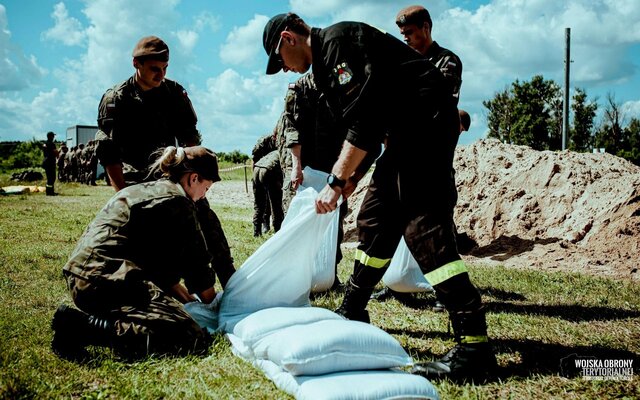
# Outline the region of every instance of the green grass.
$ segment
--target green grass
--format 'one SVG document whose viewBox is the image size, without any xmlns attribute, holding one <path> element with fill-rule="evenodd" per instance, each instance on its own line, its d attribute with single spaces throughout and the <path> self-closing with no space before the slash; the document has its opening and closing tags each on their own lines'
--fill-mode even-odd
<svg viewBox="0 0 640 400">
<path fill-rule="evenodd" d="M 59 359 L 48 349 L 51 338 L 50 320 L 58 304 L 71 302 L 61 271 L 79 236 L 95 214 L 114 193 L 106 186 L 90 187 L 74 184 L 60 184 L 55 187 L 62 194 L 53 198 L 38 194 L 0 197 L 0 340 L 0 399 L 42 398 L 121 399 L 187 399 L 286 399 L 290 397 L 277 389 L 262 373 L 232 354 L 229 344 L 219 336 L 206 357 L 153 358 L 139 362 L 124 362 L 103 349 L 91 349 L 96 358 L 86 363 L 74 363 Z M 488 312 L 489 332 L 497 351 L 500 372 L 494 381 L 480 385 L 458 385 L 447 381 L 435 383 L 443 399 L 565 399 L 640 398 L 640 384 L 637 376 L 640 347 L 640 288 L 638 284 L 577 274 L 547 273 L 492 267 L 470 266 L 472 278 L 481 290 Z M 449 334 L 447 315 L 430 311 L 428 297 L 419 294 L 409 305 L 393 300 L 369 303 L 373 323 L 395 336 L 416 360 L 426 360 L 443 355 L 453 343 Z M 586 381 L 579 377 L 562 377 L 559 360 L 573 353 L 600 358 L 633 358 L 636 375 L 633 381 Z M 221 207 L 216 210 L 222 222 L 238 267 L 266 238 L 252 238 L 251 209 L 235 207 Z M 341 296 L 332 294 L 316 299 L 314 304 L 332 309 L 338 306 Z M 345 281 L 350 272 L 354 252 L 348 250 L 340 267 L 340 278 Z M 0 185 L 10 184 L 6 175 L 1 175 Z"/>
</svg>

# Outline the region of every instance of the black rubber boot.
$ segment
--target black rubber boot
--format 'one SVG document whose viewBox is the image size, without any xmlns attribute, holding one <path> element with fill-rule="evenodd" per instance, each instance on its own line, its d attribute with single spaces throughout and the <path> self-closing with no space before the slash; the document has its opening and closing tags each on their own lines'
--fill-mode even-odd
<svg viewBox="0 0 640 400">
<path fill-rule="evenodd" d="M 495 372 L 497 365 L 494 352 L 487 338 L 485 316 L 484 311 L 481 309 L 473 312 L 461 312 L 451 313 L 450 317 L 456 339 L 457 345 L 438 361 L 417 364 L 413 367 L 412 372 L 426 377 L 430 379 L 437 379 L 448 378 L 454 381 L 477 380 L 485 380 Z"/>
<path fill-rule="evenodd" d="M 357 287 L 350 279 L 345 286 L 345 292 L 342 304 L 335 312 L 350 320 L 354 320 L 369 323 L 370 321 L 369 314 L 366 308 L 366 306 L 370 298 L 373 288 L 367 288 Z"/>
<path fill-rule="evenodd" d="M 113 344 L 115 337 L 115 330 L 113 322 L 93 316 L 65 305 L 60 305 L 56 311 L 52 319 L 53 339 L 51 345 L 53 352 L 63 358 L 75 360 L 85 358 L 88 354 L 85 349 L 86 345 L 109 346 Z"/>
<path fill-rule="evenodd" d="M 402 303 L 410 302 L 413 298 L 412 293 L 398 292 L 393 290 L 388 287 L 384 287 L 381 291 L 376 292 L 371 295 L 371 300 L 384 301 L 394 298 Z"/>
<path fill-rule="evenodd" d="M 59 195 L 54 191 L 54 187 L 51 185 L 47 185 L 46 188 L 46 195 L 49 196 L 54 196 Z"/>
<path fill-rule="evenodd" d="M 261 227 L 258 223 L 258 225 L 254 224 L 254 231 L 253 235 L 254 237 L 258 237 L 262 236 L 262 232 Z"/>
</svg>

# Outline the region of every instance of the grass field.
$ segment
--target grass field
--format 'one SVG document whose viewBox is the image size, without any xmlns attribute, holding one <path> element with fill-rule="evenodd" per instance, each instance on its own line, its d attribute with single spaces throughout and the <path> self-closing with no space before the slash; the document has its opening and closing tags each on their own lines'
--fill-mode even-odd
<svg viewBox="0 0 640 400">
<path fill-rule="evenodd" d="M 57 358 L 49 349 L 51 337 L 50 320 L 58 304 L 70 302 L 61 270 L 83 229 L 114 192 L 107 186 L 88 187 L 77 184 L 56 185 L 62 195 L 48 198 L 42 194 L 0 196 L 0 382 L 0 399 L 62 398 L 93 399 L 205 399 L 286 399 L 290 397 L 276 388 L 262 373 L 232 354 L 224 337 L 218 337 L 207 357 L 152 358 L 139 362 L 124 362 L 105 350 L 91 349 L 96 358 L 86 363 L 73 363 Z M 472 278 L 481 290 L 488 309 L 489 332 L 498 354 L 499 374 L 494 380 L 482 385 L 458 385 L 447 381 L 435 383 L 443 399 L 610 399 L 640 399 L 638 368 L 640 349 L 640 284 L 596 278 L 578 274 L 544 273 L 492 267 L 470 266 Z M 369 303 L 372 322 L 395 336 L 416 360 L 427 360 L 444 354 L 452 344 L 446 314 L 430 311 L 428 298 L 419 296 L 410 304 L 402 304 L 395 300 Z M 588 381 L 579 376 L 562 376 L 561 359 L 573 354 L 604 359 L 634 359 L 635 376 L 631 381 Z M 224 207 L 216 210 L 222 222 L 238 267 L 266 238 L 251 237 L 250 208 Z M 328 295 L 314 301 L 316 305 L 332 309 L 339 305 L 341 295 Z M 348 250 L 340 267 L 341 279 L 347 279 L 354 253 Z M 0 179 L 0 185 L 12 184 L 4 174 Z M 235 179 L 243 179 L 241 169 Z"/>
</svg>

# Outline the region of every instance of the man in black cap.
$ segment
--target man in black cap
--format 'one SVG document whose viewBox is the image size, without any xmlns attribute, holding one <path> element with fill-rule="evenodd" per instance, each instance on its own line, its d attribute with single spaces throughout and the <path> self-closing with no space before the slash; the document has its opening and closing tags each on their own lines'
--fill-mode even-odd
<svg viewBox="0 0 640 400">
<path fill-rule="evenodd" d="M 157 156 L 156 150 L 169 146 L 192 146 L 201 144 L 201 137 L 196 127 L 197 117 L 186 91 L 179 83 L 165 78 L 169 62 L 169 48 L 163 40 L 155 36 L 147 36 L 140 39 L 135 46 L 132 53 L 135 73 L 131 78 L 107 90 L 100 101 L 98 119 L 97 145 L 95 151 L 100 162 L 104 167 L 113 188 L 117 191 L 134 184 L 158 179 L 147 169 Z M 212 258 L 212 265 L 223 287 L 235 270 L 227 240 L 217 216 L 210 207 L 205 198 L 197 202 L 198 218 L 207 242 L 207 246 Z"/>
<path fill-rule="evenodd" d="M 375 285 L 380 281 L 402 236 L 437 295 L 449 312 L 457 345 L 439 361 L 416 365 L 414 371 L 429 377 L 467 378 L 487 374 L 497 362 L 488 340 L 485 314 L 480 295 L 470 280 L 467 270 L 457 251 L 453 215 L 456 198 L 452 172 L 453 157 L 458 135 L 459 119 L 455 101 L 444 75 L 430 61 L 392 36 L 363 23 L 342 22 L 323 29 L 311 28 L 297 15 L 291 13 L 274 16 L 264 27 L 263 45 L 268 56 L 267 75 L 282 70 L 304 73 L 312 66 L 317 87 L 325 94 L 333 112 L 348 128 L 342 151 L 329 176 L 327 184 L 316 200 L 316 212 L 325 213 L 335 210 L 339 196 L 352 192 L 353 184 L 349 179 L 369 152 L 378 150 L 387 134 L 387 147 L 379 158 L 358 216 L 359 245 L 355 255 L 354 271 L 346 287 L 343 304 L 335 311 L 350 319 L 368 321 L 367 303 Z"/>
<path fill-rule="evenodd" d="M 53 187 L 56 182 L 56 161 L 58 158 L 58 150 L 53 140 L 56 136 L 56 134 L 50 131 L 47 134 L 47 141 L 42 148 L 42 152 L 44 156 L 44 160 L 42 162 L 42 166 L 47 177 L 47 183 L 46 192 L 47 196 L 56 196 L 57 194 L 53 188 Z"/>
<path fill-rule="evenodd" d="M 54 196 L 58 194 L 54 190 L 54 186 L 56 178 L 56 161 L 59 153 L 54 142 L 55 133 L 50 130 L 47 134 L 47 140 L 43 147 L 43 153 L 44 157 L 43 161 L 42 166 L 45 171 L 46 176 L 47 180 L 46 187 L 46 196 Z"/>
</svg>

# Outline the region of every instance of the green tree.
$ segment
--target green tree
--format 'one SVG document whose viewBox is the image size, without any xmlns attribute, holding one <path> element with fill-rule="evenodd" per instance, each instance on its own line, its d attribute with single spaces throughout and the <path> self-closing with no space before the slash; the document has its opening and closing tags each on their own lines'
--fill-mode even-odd
<svg viewBox="0 0 640 400">
<path fill-rule="evenodd" d="M 627 145 L 627 148 L 621 152 L 620 156 L 630 161 L 635 164 L 640 166 L 640 119 L 632 118 L 629 124 L 625 129 L 625 133 Z"/>
<path fill-rule="evenodd" d="M 513 97 L 508 89 L 505 90 L 496 94 L 493 100 L 483 101 L 483 105 L 488 109 L 487 120 L 489 130 L 488 137 L 497 139 L 505 143 L 513 143 L 512 132 L 513 119 L 512 110 Z"/>
<path fill-rule="evenodd" d="M 591 151 L 593 139 L 594 121 L 598 107 L 595 101 L 587 102 L 587 95 L 585 90 L 577 88 L 572 98 L 573 100 L 571 106 L 573 113 L 573 123 L 570 130 L 568 147 L 572 150 L 580 152 L 586 152 Z"/>
<path fill-rule="evenodd" d="M 249 158 L 249 156 L 243 153 L 238 150 L 233 150 L 231 153 L 219 152 L 216 153 L 219 161 L 228 162 L 236 164 L 244 164 Z"/>
<path fill-rule="evenodd" d="M 619 103 L 617 103 L 613 94 L 609 93 L 607 95 L 602 122 L 594 138 L 594 147 L 599 148 L 604 148 L 606 152 L 616 155 L 624 147 L 622 143 L 623 135 L 623 130 L 622 125 L 624 116 Z"/>
<path fill-rule="evenodd" d="M 562 99 L 560 87 L 552 80 L 545 80 L 541 75 L 537 75 L 529 82 L 516 80 L 509 89 L 496 94 L 494 99 L 482 102 L 488 110 L 487 118 L 489 127 L 489 136 L 511 144 L 526 145 L 538 150 L 559 149 L 561 145 L 561 137 Z"/>
<path fill-rule="evenodd" d="M 17 145 L 13 150 L 10 156 L 6 159 L 2 161 L 2 168 L 3 170 L 40 167 L 43 160 L 43 151 L 42 149 L 43 143 L 34 138 L 30 141 L 22 142 Z"/>
</svg>

